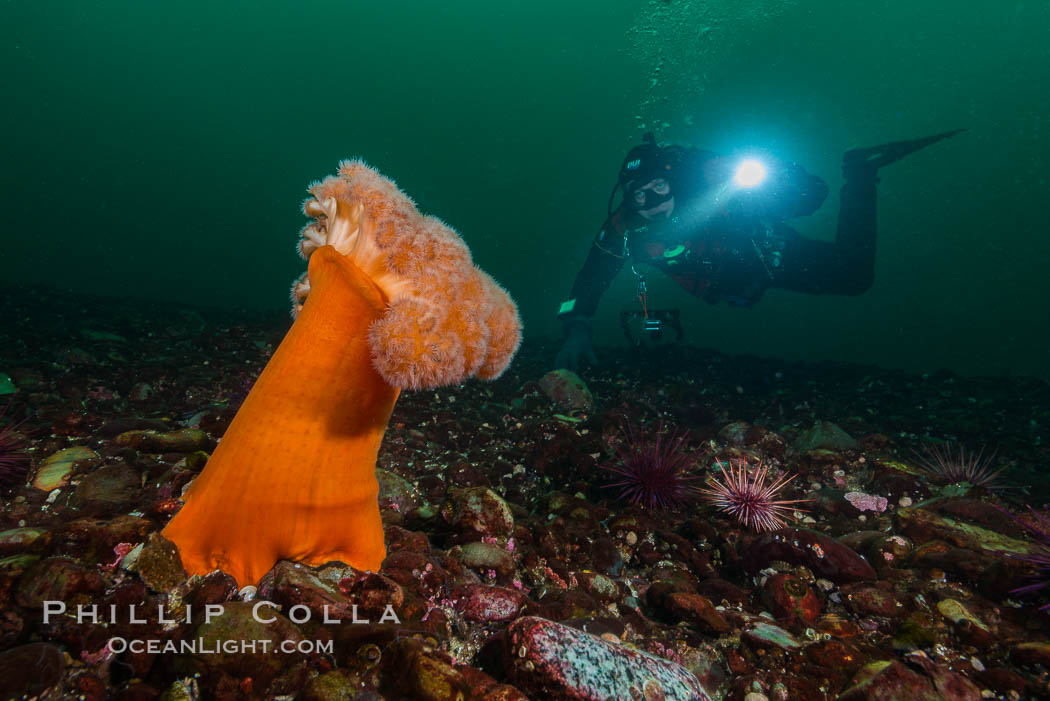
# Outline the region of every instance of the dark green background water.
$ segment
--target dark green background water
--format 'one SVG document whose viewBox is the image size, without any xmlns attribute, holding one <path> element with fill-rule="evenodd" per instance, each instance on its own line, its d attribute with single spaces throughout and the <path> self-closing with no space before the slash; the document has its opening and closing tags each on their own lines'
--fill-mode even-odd
<svg viewBox="0 0 1050 701">
<path fill-rule="evenodd" d="M 660 137 L 727 152 L 746 145 L 764 146 L 826 178 L 836 192 L 843 149 L 963 127 L 971 131 L 885 170 L 880 188 L 880 236 L 875 288 L 861 298 L 820 298 L 773 292 L 753 312 L 707 306 L 654 279 L 651 304 L 684 308 L 690 341 L 728 351 L 793 358 L 832 358 L 924 370 L 942 367 L 979 374 L 1033 374 L 1049 378 L 1050 240 L 1048 182 L 1050 91 L 1050 4 L 1039 2 L 877 0 L 863 3 L 737 0 L 561 2 L 115 2 L 4 2 L 0 7 L 0 148 L 2 265 L 4 281 L 54 284 L 88 292 L 229 306 L 284 307 L 290 282 L 303 268 L 294 251 L 305 185 L 334 171 L 339 158 L 361 156 L 398 182 L 426 210 L 460 230 L 480 264 L 512 291 L 531 337 L 560 333 L 554 318 L 602 218 L 620 160 L 646 126 L 658 125 Z M 618 311 L 634 306 L 632 276 L 625 271 L 606 295 L 598 318 L 599 342 L 619 343 Z M 809 235 L 831 239 L 838 205 L 835 193 L 816 216 L 796 222 Z"/>
</svg>

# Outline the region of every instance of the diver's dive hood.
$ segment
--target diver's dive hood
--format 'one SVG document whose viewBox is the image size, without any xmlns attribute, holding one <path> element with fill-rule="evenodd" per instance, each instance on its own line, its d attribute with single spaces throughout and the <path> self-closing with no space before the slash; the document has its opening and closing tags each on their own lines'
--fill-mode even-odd
<svg viewBox="0 0 1050 701">
<path fill-rule="evenodd" d="M 673 190 L 675 172 L 684 159 L 685 149 L 678 145 L 664 146 L 657 145 L 653 131 L 643 134 L 642 144 L 631 149 L 624 160 L 615 185 L 608 200 L 607 212 L 611 217 L 613 201 L 617 190 L 622 190 L 625 198 L 628 187 L 633 182 L 645 183 L 656 178 L 664 178 L 670 181 Z"/>
</svg>

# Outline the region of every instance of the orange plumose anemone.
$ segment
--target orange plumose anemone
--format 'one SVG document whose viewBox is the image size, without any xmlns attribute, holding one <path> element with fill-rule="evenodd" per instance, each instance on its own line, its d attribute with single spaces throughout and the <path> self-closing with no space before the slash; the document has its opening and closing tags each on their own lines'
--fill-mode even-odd
<svg viewBox="0 0 1050 701">
<path fill-rule="evenodd" d="M 260 376 L 205 467 L 184 496 L 185 504 L 162 533 L 178 545 L 186 570 L 195 575 L 221 568 L 244 586 L 256 583 L 280 558 L 315 565 L 338 560 L 363 570 L 378 570 L 385 556 L 384 534 L 377 502 L 376 456 L 401 388 L 422 389 L 458 383 L 468 378 L 496 379 L 508 366 L 520 342 L 520 321 L 514 302 L 492 278 L 473 265 L 468 248 L 454 231 L 434 217 L 420 215 L 412 201 L 389 180 L 359 160 L 341 162 L 338 174 L 312 185 L 303 209 L 314 220 L 301 230 L 300 253 L 308 262 L 308 271 L 292 288 L 294 323 Z"/>
</svg>

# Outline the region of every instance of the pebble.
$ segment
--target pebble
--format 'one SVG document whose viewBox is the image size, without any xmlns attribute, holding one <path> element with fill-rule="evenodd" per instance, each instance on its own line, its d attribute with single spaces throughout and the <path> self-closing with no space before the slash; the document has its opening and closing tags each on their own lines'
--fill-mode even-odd
<svg viewBox="0 0 1050 701">
<path fill-rule="evenodd" d="M 467 620 L 478 622 L 493 622 L 510 621 L 517 617 L 527 600 L 525 596 L 517 591 L 501 587 L 476 584 L 467 587 L 461 592 L 456 600 L 455 608 L 462 613 Z"/>
<path fill-rule="evenodd" d="M 152 590 L 156 592 L 166 592 L 174 589 L 185 581 L 186 575 L 176 545 L 158 533 L 152 533 L 137 555 L 135 562 L 135 566 L 143 582 Z"/>
<path fill-rule="evenodd" d="M 452 490 L 449 500 L 443 507 L 443 514 L 454 530 L 474 538 L 510 536 L 513 532 L 514 520 L 510 506 L 497 494 L 484 486 Z"/>
<path fill-rule="evenodd" d="M 45 698 L 44 692 L 58 686 L 62 680 L 66 665 L 64 653 L 60 647 L 44 643 L 36 642 L 13 648 L 0 654 L 0 698 L 7 699 L 32 698 Z M 59 698 L 60 694 L 46 694 L 46 698 Z"/>
<path fill-rule="evenodd" d="M 45 550 L 51 540 L 51 535 L 47 530 L 31 527 L 21 527 L 0 532 L 0 556 L 21 553 Z"/>
<path fill-rule="evenodd" d="M 88 448 L 81 446 L 76 446 L 55 452 L 39 464 L 31 486 L 43 491 L 48 491 L 68 486 L 73 472 L 77 468 L 83 468 L 88 469 L 98 464 L 100 460 L 98 454 Z"/>
<path fill-rule="evenodd" d="M 464 565 L 480 571 L 485 570 L 492 570 L 503 577 L 515 571 L 514 557 L 505 549 L 497 545 L 483 542 L 474 542 L 463 545 L 460 552 Z"/>
<path fill-rule="evenodd" d="M 200 646 L 196 652 L 180 654 L 174 660 L 175 667 L 186 676 L 195 676 L 206 693 L 204 698 L 214 698 L 220 688 L 250 676 L 252 697 L 269 698 L 283 694 L 293 694 L 304 684 L 307 671 L 305 657 L 297 651 L 274 654 L 278 645 L 290 644 L 293 650 L 304 638 L 297 626 L 273 608 L 266 608 L 264 616 L 253 615 L 254 604 L 238 602 L 226 602 L 221 615 L 200 625 L 195 634 Z M 256 649 L 242 647 L 242 641 L 256 641 Z M 224 650 L 216 655 L 214 650 Z"/>
<path fill-rule="evenodd" d="M 604 701 L 611 698 L 664 699 L 668 701 L 710 701 L 710 697 L 693 674 L 684 668 L 668 660 L 614 643 L 552 621 L 535 617 L 524 617 L 517 620 L 508 628 L 505 640 L 506 666 L 515 685 L 537 698 L 577 701 Z"/>
<path fill-rule="evenodd" d="M 588 410 L 593 407 L 593 397 L 585 382 L 574 373 L 566 369 L 559 369 L 548 372 L 538 382 L 541 389 L 546 395 L 560 407 L 568 409 L 581 409 Z"/>
<path fill-rule="evenodd" d="M 869 563 L 853 550 L 825 534 L 798 528 L 788 528 L 764 534 L 754 541 L 744 554 L 744 566 L 751 572 L 757 572 L 777 560 L 808 567 L 818 576 L 839 583 L 876 579 L 877 575 Z"/>
<path fill-rule="evenodd" d="M 152 430 L 134 430 L 125 432 L 118 435 L 112 440 L 116 446 L 131 447 L 144 452 L 165 453 L 189 453 L 200 450 L 209 450 L 212 446 L 212 442 L 207 433 L 198 429 L 187 428 L 175 431 L 163 432 Z"/>
<path fill-rule="evenodd" d="M 763 587 L 763 598 L 776 618 L 781 619 L 790 624 L 800 621 L 808 625 L 814 624 L 821 614 L 822 606 L 820 600 L 809 586 L 797 576 L 790 574 L 775 574 L 768 579 Z"/>
<path fill-rule="evenodd" d="M 801 453 L 816 449 L 821 449 L 838 451 L 854 449 L 858 445 L 855 439 L 835 424 L 827 421 L 819 421 L 798 437 L 794 447 Z"/>
</svg>

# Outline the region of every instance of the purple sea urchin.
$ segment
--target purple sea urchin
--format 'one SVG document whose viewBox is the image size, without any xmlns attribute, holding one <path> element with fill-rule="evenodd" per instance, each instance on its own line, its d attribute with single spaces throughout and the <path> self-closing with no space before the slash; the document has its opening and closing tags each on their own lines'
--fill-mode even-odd
<svg viewBox="0 0 1050 701">
<path fill-rule="evenodd" d="M 10 422 L 6 425 L 0 425 L 0 484 L 5 485 L 14 483 L 24 475 L 29 465 L 29 457 L 24 451 L 25 439 L 17 430 L 23 421 Z M 9 401 L 7 405 L 0 411 L 0 423 L 2 423 L 13 402 Z"/>
<path fill-rule="evenodd" d="M 955 445 L 949 444 L 927 444 L 919 456 L 921 468 L 937 480 L 950 484 L 965 482 L 975 487 L 991 490 L 1000 490 L 1008 487 L 999 479 L 1003 469 L 992 469 L 996 453 L 994 451 L 986 456 L 984 447 L 975 452 L 967 449 L 960 444 Z"/>
<path fill-rule="evenodd" d="M 790 518 L 795 505 L 809 500 L 791 500 L 776 499 L 779 493 L 796 475 L 782 476 L 766 484 L 768 467 L 761 462 L 751 472 L 744 460 L 730 462 L 728 466 L 720 460 L 717 464 L 722 474 L 722 481 L 716 475 L 708 475 L 707 488 L 701 489 L 705 500 L 720 510 L 733 516 L 745 526 L 760 531 L 776 530 L 787 525 L 785 519 Z"/>
<path fill-rule="evenodd" d="M 678 431 L 664 432 L 662 423 L 652 437 L 626 423 L 620 431 L 624 439 L 622 446 L 616 448 L 617 463 L 604 468 L 622 478 L 608 486 L 621 487 L 620 497 L 650 509 L 677 509 L 695 499 L 698 494 L 697 476 L 687 473 L 693 463 L 689 456 L 681 451 L 687 435 Z"/>
<path fill-rule="evenodd" d="M 1014 594 L 1026 595 L 1050 586 L 1050 511 L 1039 512 L 1029 506 L 1030 516 L 1026 518 L 1019 517 L 1003 510 L 1014 522 L 1032 536 L 1036 541 L 1034 551 L 1026 555 L 1003 553 L 1009 558 L 1020 561 L 1032 566 L 1037 570 L 1032 576 L 1036 581 L 1028 585 L 1012 590 Z M 1040 610 L 1050 610 L 1050 602 L 1040 607 Z"/>
</svg>

